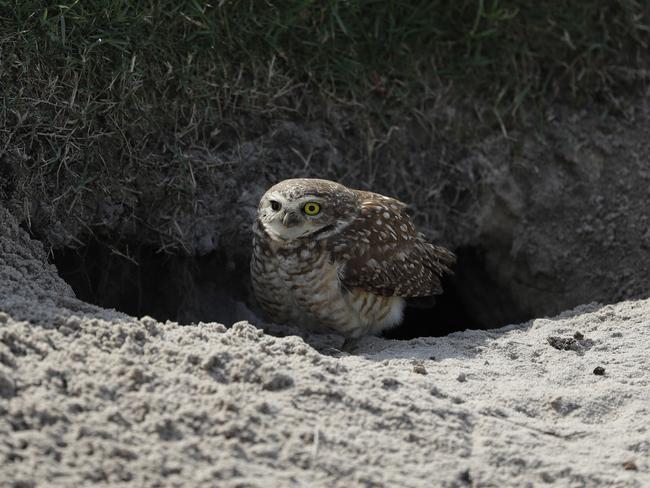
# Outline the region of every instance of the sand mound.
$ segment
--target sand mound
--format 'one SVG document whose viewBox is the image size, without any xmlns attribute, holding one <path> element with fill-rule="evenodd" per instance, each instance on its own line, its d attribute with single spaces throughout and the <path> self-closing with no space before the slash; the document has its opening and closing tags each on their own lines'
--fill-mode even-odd
<svg viewBox="0 0 650 488">
<path fill-rule="evenodd" d="M 146 317 L 140 320 L 79 302 L 47 262 L 40 244 L 29 239 L 5 210 L 0 209 L 0 402 L 0 484 L 13 487 L 113 485 L 128 486 L 529 486 L 548 483 L 560 486 L 650 486 L 650 300 L 625 302 L 610 306 L 588 305 L 555 317 L 490 331 L 474 331 L 401 342 L 370 338 L 361 343 L 357 356 L 335 352 L 339 337 L 274 337 L 244 321 L 233 325 L 160 323 Z"/>
</svg>

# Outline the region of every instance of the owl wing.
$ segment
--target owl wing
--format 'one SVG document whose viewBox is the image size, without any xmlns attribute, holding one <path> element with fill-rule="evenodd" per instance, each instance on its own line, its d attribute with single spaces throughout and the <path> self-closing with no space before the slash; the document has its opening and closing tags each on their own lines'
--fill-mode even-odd
<svg viewBox="0 0 650 488">
<path fill-rule="evenodd" d="M 450 267 L 455 261 L 454 254 L 442 247 L 428 243 L 421 234 L 417 233 L 411 220 L 405 210 L 406 205 L 398 200 L 372 193 L 358 191 L 362 203 L 359 217 L 347 228 L 333 244 L 331 254 L 334 261 L 344 263 L 339 274 L 343 285 L 349 289 L 357 287 L 376 294 L 385 296 L 418 297 L 434 295 L 442 292 L 441 283 L 442 274 L 451 273 Z"/>
</svg>

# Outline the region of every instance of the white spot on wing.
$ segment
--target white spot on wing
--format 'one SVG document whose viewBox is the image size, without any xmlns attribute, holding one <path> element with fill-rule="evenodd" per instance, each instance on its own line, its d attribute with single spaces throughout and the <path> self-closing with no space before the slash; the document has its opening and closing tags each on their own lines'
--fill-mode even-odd
<svg viewBox="0 0 650 488">
<path fill-rule="evenodd" d="M 378 262 L 373 258 L 372 258 L 367 261 L 367 266 L 373 268 L 377 267 L 378 266 Z"/>
</svg>

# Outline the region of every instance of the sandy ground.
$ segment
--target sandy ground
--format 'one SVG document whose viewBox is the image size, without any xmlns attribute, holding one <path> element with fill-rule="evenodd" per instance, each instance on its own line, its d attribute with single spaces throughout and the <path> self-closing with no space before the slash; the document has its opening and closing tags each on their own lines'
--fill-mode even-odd
<svg viewBox="0 0 650 488">
<path fill-rule="evenodd" d="M 248 323 L 182 325 L 135 318 L 82 303 L 58 277 L 39 244 L 20 230 L 6 211 L 0 210 L 0 485 L 16 487 L 87 486 L 237 486 L 410 487 L 453 486 L 650 486 L 650 300 L 584 306 L 561 315 L 490 331 L 474 331 L 401 342 L 370 338 L 362 342 L 355 356 L 335 351 L 341 339 L 334 336 L 296 336 L 284 328 L 285 337 L 270 335 Z M 596 367 L 605 368 L 602 375 L 593 374 Z"/>
</svg>

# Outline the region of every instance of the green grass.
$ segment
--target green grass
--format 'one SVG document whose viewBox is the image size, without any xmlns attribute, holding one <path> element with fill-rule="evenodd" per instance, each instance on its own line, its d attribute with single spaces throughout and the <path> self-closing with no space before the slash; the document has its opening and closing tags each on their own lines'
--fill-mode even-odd
<svg viewBox="0 0 650 488">
<path fill-rule="evenodd" d="M 541 96 L 568 89 L 572 95 L 589 97 L 626 79 L 619 71 L 640 68 L 650 40 L 650 4 L 634 0 L 569 2 L 557 0 L 548 2 L 459 0 L 363 1 L 227 1 L 223 2 L 108 0 L 63 1 L 49 6 L 40 0 L 0 1 L 3 64 L 5 76 L 56 76 L 62 92 L 80 88 L 94 91 L 100 101 L 111 97 L 116 104 L 129 104 L 131 95 L 155 104 L 163 96 L 180 102 L 197 101 L 219 104 L 220 110 L 252 109 L 282 94 L 282 86 L 310 84 L 337 97 L 363 99 L 373 94 L 400 104 L 421 83 L 455 83 L 507 98 Z"/>
<path fill-rule="evenodd" d="M 645 83 L 650 35 L 650 2 L 627 0 L 553 1 L 409 0 L 323 1 L 191 0 L 62 0 L 58 3 L 29 0 L 0 1 L 0 121 L 0 156 L 18 161 L 22 184 L 60 212 L 70 212 L 81 204 L 82 212 L 92 213 L 92 193 L 120 193 L 126 202 L 138 191 L 137 180 L 158 171 L 181 206 L 189 206 L 196 188 L 196 175 L 187 152 L 197 148 L 214 152 L 264 134 L 275 120 L 322 121 L 333 106 L 343 109 L 360 134 L 375 120 L 387 129 L 444 89 L 450 104 L 480 99 L 508 119 L 523 107 L 558 100 L 582 105 L 605 100 Z"/>
</svg>

